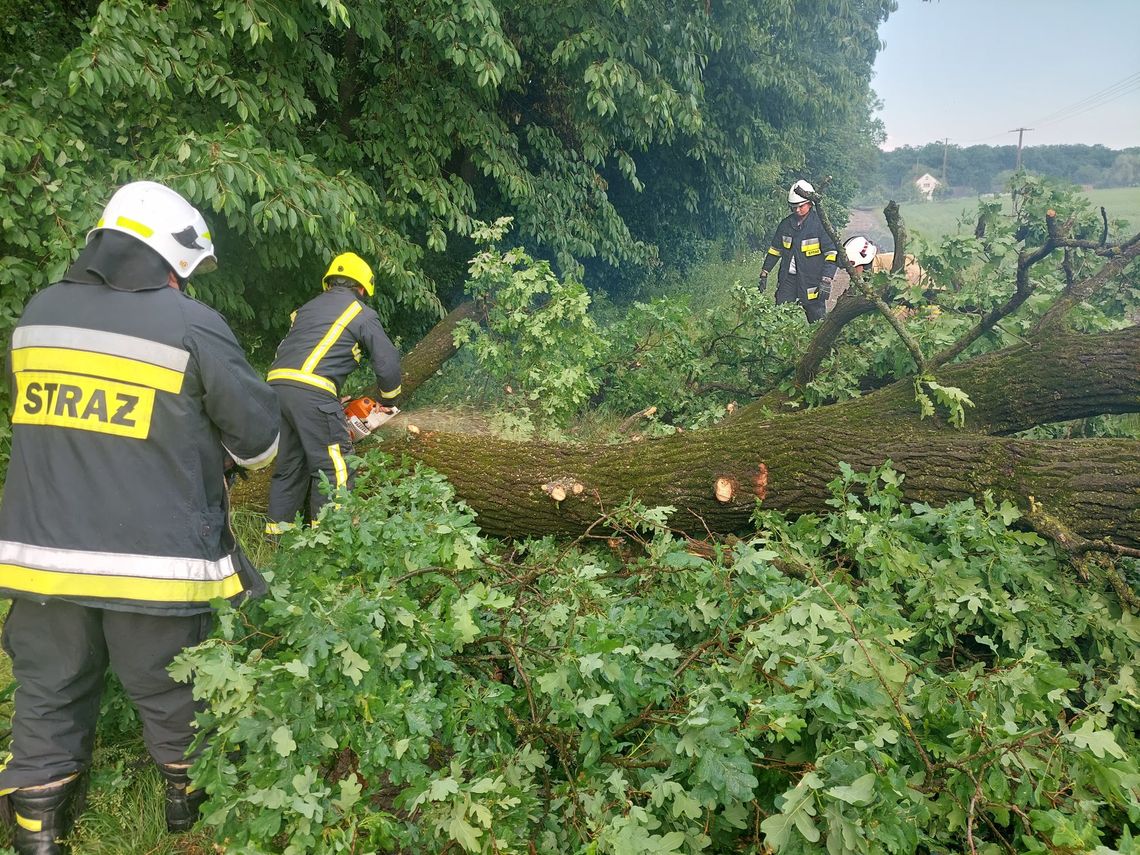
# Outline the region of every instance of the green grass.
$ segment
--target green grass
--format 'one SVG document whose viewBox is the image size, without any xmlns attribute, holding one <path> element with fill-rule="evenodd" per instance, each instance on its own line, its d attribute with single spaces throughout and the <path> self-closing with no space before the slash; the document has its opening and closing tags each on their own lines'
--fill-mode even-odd
<svg viewBox="0 0 1140 855">
<path fill-rule="evenodd" d="M 909 231 L 932 242 L 959 231 L 972 232 L 976 220 L 977 198 L 964 198 L 929 202 L 910 202 L 902 205 L 902 215 Z M 1092 204 L 1105 207 L 1110 220 L 1127 220 L 1133 233 L 1140 228 L 1140 187 L 1124 188 L 1095 189 L 1086 193 Z M 1006 212 L 1011 213 L 1008 196 L 1004 199 Z M 881 220 L 881 212 L 876 210 L 876 217 Z"/>
</svg>

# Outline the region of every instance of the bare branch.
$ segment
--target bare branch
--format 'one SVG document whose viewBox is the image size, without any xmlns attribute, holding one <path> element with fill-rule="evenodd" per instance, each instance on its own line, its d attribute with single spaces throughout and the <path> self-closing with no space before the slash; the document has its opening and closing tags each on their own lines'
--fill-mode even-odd
<svg viewBox="0 0 1140 855">
<path fill-rule="evenodd" d="M 837 257 L 843 267 L 849 274 L 851 282 L 888 322 L 893 327 L 911 355 L 916 367 L 916 374 L 925 374 L 927 369 L 926 361 L 917 342 L 905 327 L 903 321 L 894 315 L 885 301 L 876 293 L 871 285 L 861 275 L 842 252 L 837 234 L 820 203 L 821 198 L 819 194 L 810 192 L 803 194 L 814 203 L 825 231 L 839 250 Z M 896 252 L 896 264 L 898 256 Z"/>
<path fill-rule="evenodd" d="M 1106 283 L 1118 276 L 1129 263 L 1140 256 L 1140 232 L 1126 242 L 1117 246 L 1087 246 L 1093 242 L 1083 241 L 1066 241 L 1062 245 L 1077 248 L 1093 249 L 1098 255 L 1108 258 L 1108 262 L 1094 275 L 1070 285 L 1039 321 L 1034 331 L 1035 336 L 1054 330 L 1063 323 L 1068 313 L 1074 306 L 1087 300 Z"/>
<path fill-rule="evenodd" d="M 994 308 L 981 319 L 978 324 L 949 347 L 932 358 L 930 363 L 932 367 L 940 366 L 954 359 L 980 338 L 991 330 L 1001 320 L 1013 312 L 1023 304 L 1034 291 L 1029 278 L 1029 271 L 1032 266 L 1047 257 L 1059 244 L 1059 232 L 1056 222 L 1056 212 L 1050 209 L 1046 215 L 1048 237 L 1044 245 L 1035 250 L 1023 250 L 1019 253 L 1014 294 L 1002 305 Z"/>
</svg>

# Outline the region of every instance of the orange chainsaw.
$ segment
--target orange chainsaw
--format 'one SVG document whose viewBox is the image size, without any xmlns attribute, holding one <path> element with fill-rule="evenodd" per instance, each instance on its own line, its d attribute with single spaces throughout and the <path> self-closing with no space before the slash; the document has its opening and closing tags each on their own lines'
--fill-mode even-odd
<svg viewBox="0 0 1140 855">
<path fill-rule="evenodd" d="M 392 407 L 384 407 L 368 397 L 360 397 L 347 400 L 343 405 L 351 440 L 355 442 L 367 437 L 376 429 L 394 416 L 399 412 L 398 408 Z"/>
</svg>

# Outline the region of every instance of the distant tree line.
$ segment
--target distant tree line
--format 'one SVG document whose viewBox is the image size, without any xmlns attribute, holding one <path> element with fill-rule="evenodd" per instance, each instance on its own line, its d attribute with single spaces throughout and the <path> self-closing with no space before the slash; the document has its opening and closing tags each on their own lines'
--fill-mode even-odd
<svg viewBox="0 0 1140 855">
<path fill-rule="evenodd" d="M 945 182 L 941 192 L 953 195 L 977 194 L 1003 191 L 1017 163 L 1017 148 L 1013 145 L 996 146 L 978 145 L 964 147 L 933 142 L 922 146 L 908 146 L 878 153 L 873 179 L 864 186 L 864 191 L 872 195 L 914 194 L 913 179 L 928 172 L 942 181 L 945 161 Z M 1042 145 L 1022 148 L 1021 167 L 1032 173 L 1095 187 L 1123 187 L 1140 185 L 1140 146 L 1116 151 L 1101 145 Z"/>
</svg>

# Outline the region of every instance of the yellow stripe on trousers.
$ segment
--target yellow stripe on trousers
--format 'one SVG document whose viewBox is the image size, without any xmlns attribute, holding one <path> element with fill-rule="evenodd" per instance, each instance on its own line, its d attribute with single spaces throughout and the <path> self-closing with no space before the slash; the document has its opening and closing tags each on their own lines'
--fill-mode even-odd
<svg viewBox="0 0 1140 855">
<path fill-rule="evenodd" d="M 339 444 L 335 444 L 328 445 L 327 450 L 332 461 L 334 467 L 336 478 L 335 487 L 340 488 L 346 486 L 348 479 L 347 466 L 340 449 Z"/>
</svg>

